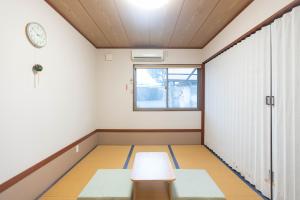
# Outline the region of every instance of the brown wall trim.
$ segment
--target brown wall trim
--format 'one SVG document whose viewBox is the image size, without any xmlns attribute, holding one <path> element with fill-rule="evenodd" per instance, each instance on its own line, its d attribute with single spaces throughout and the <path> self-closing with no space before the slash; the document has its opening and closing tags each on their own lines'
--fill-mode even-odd
<svg viewBox="0 0 300 200">
<path fill-rule="evenodd" d="M 202 132 L 202 130 L 200 129 L 96 129 L 96 130 L 79 139 L 65 147 L 53 154 L 41 161 L 8 180 L 0 185 L 0 193 L 4 191 L 20 181 L 47 164 L 55 159 L 72 148 L 79 144 L 93 135 L 98 132 Z"/>
<path fill-rule="evenodd" d="M 235 45 L 251 35 L 252 34 L 261 29 L 261 28 L 270 24 L 275 20 L 278 18 L 279 18 L 286 13 L 290 11 L 295 7 L 300 5 L 300 0 L 295 0 L 289 4 L 281 9 L 277 12 L 259 24 L 254 27 L 244 34 L 226 46 L 210 57 L 203 62 L 204 64 L 207 63 Z"/>
<path fill-rule="evenodd" d="M 39 195 L 36 199 L 39 199 L 52 187 L 62 178 L 69 172 L 81 161 L 91 152 L 98 147 L 97 146 L 97 145 L 90 150 L 76 162 L 66 171 L 57 179 L 53 182 L 40 194 Z"/>
<path fill-rule="evenodd" d="M 96 129 L 96 132 L 202 132 L 202 130 L 200 129 Z"/>
<path fill-rule="evenodd" d="M 171 145 L 169 144 L 176 145 L 192 145 L 201 144 L 201 132 L 98 132 L 98 145 Z"/>
<path fill-rule="evenodd" d="M 97 132 L 96 130 L 92 132 L 74 142 L 58 151 L 50 156 L 32 166 L 19 174 L 8 180 L 0 185 L 0 193 L 4 191 L 13 185 L 17 183 L 26 177 L 34 172 L 47 164 L 53 160 L 69 150 L 82 142 L 96 133 Z"/>
</svg>

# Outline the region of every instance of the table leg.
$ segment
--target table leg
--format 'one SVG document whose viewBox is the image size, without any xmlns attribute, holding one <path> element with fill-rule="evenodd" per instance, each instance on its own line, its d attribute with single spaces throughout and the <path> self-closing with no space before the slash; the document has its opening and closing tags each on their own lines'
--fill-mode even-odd
<svg viewBox="0 0 300 200">
<path fill-rule="evenodd" d="M 168 187 L 169 199 L 172 200 L 172 182 L 168 182 Z"/>
<path fill-rule="evenodd" d="M 136 200 L 136 192 L 137 188 L 136 184 L 138 183 L 134 182 L 133 183 L 133 200 Z"/>
</svg>

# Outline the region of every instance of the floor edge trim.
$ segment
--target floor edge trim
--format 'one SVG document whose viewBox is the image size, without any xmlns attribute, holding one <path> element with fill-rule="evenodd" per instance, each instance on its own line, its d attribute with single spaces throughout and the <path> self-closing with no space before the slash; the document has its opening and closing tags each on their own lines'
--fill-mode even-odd
<svg viewBox="0 0 300 200">
<path fill-rule="evenodd" d="M 215 156 L 229 169 L 236 175 L 250 188 L 261 197 L 264 199 L 262 200 L 269 200 L 271 199 L 265 196 L 264 195 L 261 191 L 256 188 L 255 185 L 252 184 L 241 175 L 240 172 L 239 172 L 234 169 L 227 163 L 217 154 L 211 149 L 206 145 L 202 145 L 205 147 Z"/>
<path fill-rule="evenodd" d="M 171 146 L 172 145 L 168 145 L 168 148 L 172 157 L 173 161 L 174 164 L 176 169 L 180 169 L 180 167 L 175 155 Z"/>
<path fill-rule="evenodd" d="M 129 162 L 133 151 L 135 145 L 131 145 L 130 149 L 128 153 L 127 158 L 123 166 L 123 169 L 127 169 L 128 167 Z"/>
</svg>

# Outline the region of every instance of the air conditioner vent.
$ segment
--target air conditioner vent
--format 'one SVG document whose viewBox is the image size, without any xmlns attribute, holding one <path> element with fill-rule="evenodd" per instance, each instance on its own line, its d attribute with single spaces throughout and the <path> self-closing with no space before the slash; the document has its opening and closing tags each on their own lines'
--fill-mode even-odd
<svg viewBox="0 0 300 200">
<path fill-rule="evenodd" d="M 155 49 L 138 49 L 136 50 L 132 50 L 132 61 L 137 62 L 160 62 L 164 61 L 164 52 L 163 50 Z"/>
</svg>

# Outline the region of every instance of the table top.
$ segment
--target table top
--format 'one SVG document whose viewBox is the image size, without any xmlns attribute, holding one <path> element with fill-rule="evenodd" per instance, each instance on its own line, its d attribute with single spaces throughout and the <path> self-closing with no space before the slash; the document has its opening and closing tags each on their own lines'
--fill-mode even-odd
<svg viewBox="0 0 300 200">
<path fill-rule="evenodd" d="M 168 154 L 165 152 L 138 152 L 135 156 L 131 177 L 131 180 L 135 182 L 138 181 L 174 181 L 175 179 L 175 175 Z"/>
</svg>

